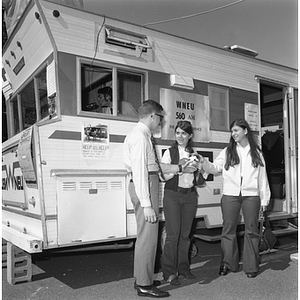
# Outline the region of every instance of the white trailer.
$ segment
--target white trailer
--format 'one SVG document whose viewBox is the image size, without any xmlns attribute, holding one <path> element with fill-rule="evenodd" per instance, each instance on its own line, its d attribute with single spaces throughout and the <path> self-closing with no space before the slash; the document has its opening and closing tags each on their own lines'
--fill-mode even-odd
<svg viewBox="0 0 300 300">
<path fill-rule="evenodd" d="M 243 117 L 249 121 L 267 155 L 269 178 L 272 190 L 272 198 L 268 209 L 271 220 L 287 220 L 298 217 L 298 190 L 297 186 L 298 170 L 297 134 L 298 118 L 298 70 L 258 59 L 253 51 L 239 47 L 223 49 L 110 18 L 76 8 L 57 4 L 50 1 L 32 0 L 28 4 L 11 32 L 3 50 L 3 90 L 6 100 L 8 139 L 2 144 L 2 229 L 3 237 L 10 247 L 8 251 L 9 281 L 13 283 L 22 280 L 31 280 L 30 255 L 47 250 L 96 245 L 110 242 L 127 244 L 136 237 L 136 225 L 133 207 L 127 193 L 128 178 L 123 164 L 122 149 L 124 138 L 138 120 L 136 110 L 145 99 L 153 99 L 161 103 L 167 112 L 165 124 L 156 134 L 160 154 L 171 145 L 174 139 L 174 125 L 180 118 L 192 121 L 195 131 L 195 149 L 212 161 L 229 141 L 229 124 L 235 119 Z M 222 226 L 220 203 L 222 191 L 221 177 L 210 175 L 204 187 L 198 188 L 199 197 L 196 218 L 198 228 L 214 228 Z M 14 249 L 22 249 L 29 266 L 25 277 L 20 279 L 14 277 L 16 260 Z M 104 112 L 100 108 L 98 93 L 103 90 L 110 91 L 111 107 Z M 161 223 L 164 218 L 161 204 Z"/>
</svg>

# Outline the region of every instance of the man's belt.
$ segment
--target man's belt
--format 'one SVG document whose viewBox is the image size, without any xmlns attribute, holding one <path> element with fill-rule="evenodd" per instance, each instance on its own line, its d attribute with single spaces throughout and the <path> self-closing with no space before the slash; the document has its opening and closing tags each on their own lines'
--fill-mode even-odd
<svg viewBox="0 0 300 300">
<path fill-rule="evenodd" d="M 158 171 L 148 171 L 148 175 L 158 175 Z M 128 175 L 132 177 L 132 173 L 128 173 Z M 131 180 L 130 178 L 130 182 L 133 182 L 132 178 Z"/>
<path fill-rule="evenodd" d="M 158 171 L 148 171 L 148 175 L 158 175 Z"/>
<path fill-rule="evenodd" d="M 158 171 L 148 171 L 148 175 L 158 175 Z M 127 174 L 130 176 L 132 176 L 132 172 L 131 172 Z"/>
</svg>

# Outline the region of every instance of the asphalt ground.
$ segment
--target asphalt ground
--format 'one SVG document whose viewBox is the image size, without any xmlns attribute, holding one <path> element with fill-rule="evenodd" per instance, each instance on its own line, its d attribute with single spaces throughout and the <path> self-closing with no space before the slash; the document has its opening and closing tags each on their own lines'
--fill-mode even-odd
<svg viewBox="0 0 300 300">
<path fill-rule="evenodd" d="M 130 299 L 141 299 L 133 288 L 134 280 L 132 276 L 132 269 L 133 251 L 126 251 L 104 252 L 96 255 L 92 253 L 55 255 L 49 258 L 37 259 L 33 266 L 33 280 L 29 282 L 18 283 L 11 286 L 6 280 L 6 268 L 2 268 L 2 300 L 90 300 L 103 299 L 107 300 Z M 180 286 L 172 286 L 163 281 L 160 288 L 171 293 L 170 299 L 179 299 L 192 300 L 196 299 L 223 300 L 298 300 L 298 260 L 291 257 L 298 253 L 297 235 L 292 237 L 280 238 L 277 249 L 269 253 L 262 254 L 259 274 L 256 278 L 250 279 L 242 272 L 242 263 L 238 273 L 230 273 L 226 276 L 219 276 L 218 271 L 220 259 L 220 243 L 208 243 L 196 241 L 198 252 L 191 261 L 192 272 L 197 276 L 195 280 L 182 280 Z M 155 275 L 157 279 L 161 279 L 162 274 L 158 271 Z"/>
</svg>

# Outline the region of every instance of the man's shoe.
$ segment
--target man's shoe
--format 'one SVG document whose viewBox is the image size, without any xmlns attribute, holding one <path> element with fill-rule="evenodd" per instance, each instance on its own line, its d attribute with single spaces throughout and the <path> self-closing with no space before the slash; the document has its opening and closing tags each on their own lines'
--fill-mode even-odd
<svg viewBox="0 0 300 300">
<path fill-rule="evenodd" d="M 250 278 L 255 278 L 257 276 L 258 272 L 249 272 L 251 273 L 246 273 L 247 277 Z"/>
<path fill-rule="evenodd" d="M 180 285 L 180 282 L 177 275 L 170 275 L 168 279 L 166 281 L 172 285 Z"/>
<path fill-rule="evenodd" d="M 224 265 L 222 265 L 219 270 L 219 275 L 224 276 L 226 276 L 229 272 L 230 270 L 228 266 Z"/>
<path fill-rule="evenodd" d="M 195 275 L 190 272 L 192 271 L 189 271 L 185 273 L 180 273 L 180 275 L 187 279 L 194 279 L 197 277 Z"/>
<path fill-rule="evenodd" d="M 153 283 L 154 286 L 156 287 L 161 285 L 161 282 L 158 280 L 154 280 Z M 138 286 L 135 280 L 134 285 L 134 289 L 136 289 L 137 291 Z"/>
<path fill-rule="evenodd" d="M 146 297 L 161 298 L 169 297 L 170 295 L 169 293 L 161 290 L 157 288 L 153 285 L 151 288 L 147 289 L 140 286 L 137 286 L 137 295 L 140 296 Z"/>
</svg>

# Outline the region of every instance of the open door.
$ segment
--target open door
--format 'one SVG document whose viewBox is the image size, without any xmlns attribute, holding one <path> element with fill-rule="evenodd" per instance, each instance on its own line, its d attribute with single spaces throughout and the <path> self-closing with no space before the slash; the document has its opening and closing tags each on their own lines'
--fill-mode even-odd
<svg viewBox="0 0 300 300">
<path fill-rule="evenodd" d="M 297 167 L 298 158 L 297 151 L 297 128 L 298 122 L 297 107 L 297 101 L 298 95 L 297 91 L 290 87 L 286 84 L 264 79 L 258 79 L 259 85 L 261 136 L 261 145 L 265 157 L 269 182 L 271 190 L 271 199 L 268 210 L 271 216 L 283 217 L 287 215 L 292 215 L 297 212 L 297 196 L 298 192 L 297 181 L 298 172 Z"/>
</svg>

